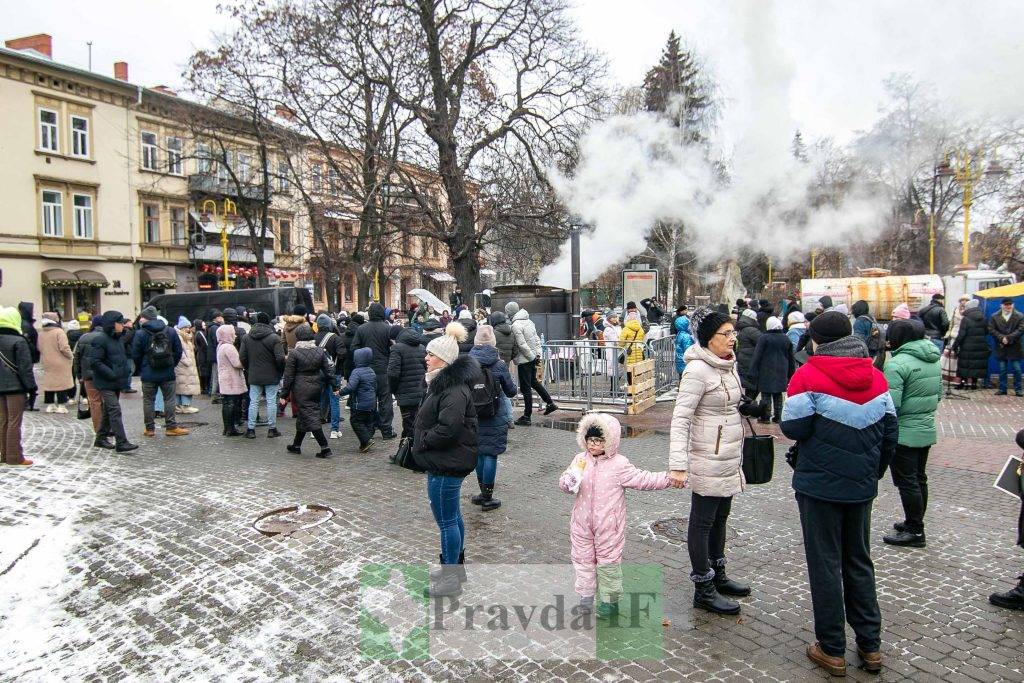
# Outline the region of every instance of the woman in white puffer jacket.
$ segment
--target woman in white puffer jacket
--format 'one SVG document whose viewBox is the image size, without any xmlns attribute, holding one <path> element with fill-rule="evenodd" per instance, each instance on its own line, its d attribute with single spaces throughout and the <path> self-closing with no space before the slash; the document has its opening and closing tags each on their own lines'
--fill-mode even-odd
<svg viewBox="0 0 1024 683">
<path fill-rule="evenodd" d="M 737 369 L 734 349 L 736 333 L 732 318 L 725 314 L 700 309 L 691 316 L 691 328 L 696 331 L 697 343 L 691 346 L 684 355 L 686 363 L 680 382 L 671 425 L 669 468 L 674 478 L 684 480 L 693 491 L 687 537 L 688 550 L 692 567 L 691 579 L 695 582 L 694 606 L 723 614 L 738 614 L 740 605 L 722 595 L 749 596 L 750 587 L 728 579 L 725 570 L 725 533 L 733 495 L 743 490 L 742 457 L 743 429 L 738 407 L 743 396 L 743 390 Z"/>
</svg>

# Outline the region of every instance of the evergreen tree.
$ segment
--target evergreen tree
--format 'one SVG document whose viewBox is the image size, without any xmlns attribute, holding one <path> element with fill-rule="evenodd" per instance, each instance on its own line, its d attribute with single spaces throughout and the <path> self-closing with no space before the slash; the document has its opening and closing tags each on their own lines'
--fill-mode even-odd
<svg viewBox="0 0 1024 683">
<path fill-rule="evenodd" d="M 647 111 L 662 112 L 671 116 L 676 126 L 683 130 L 687 141 L 692 142 L 702 141 L 714 115 L 714 103 L 711 94 L 712 88 L 694 54 L 683 47 L 680 39 L 672 30 L 658 64 L 647 72 L 643 86 L 645 107 Z"/>
<path fill-rule="evenodd" d="M 801 132 L 797 130 L 794 136 L 791 147 L 792 154 L 795 159 L 805 163 L 809 161 L 808 157 L 806 144 L 804 143 Z"/>
</svg>

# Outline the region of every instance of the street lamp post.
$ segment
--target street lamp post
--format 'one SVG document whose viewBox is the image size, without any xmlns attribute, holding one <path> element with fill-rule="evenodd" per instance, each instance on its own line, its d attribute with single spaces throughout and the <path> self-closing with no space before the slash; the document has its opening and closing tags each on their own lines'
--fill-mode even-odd
<svg viewBox="0 0 1024 683">
<path fill-rule="evenodd" d="M 959 151 L 954 156 L 956 167 L 950 166 L 949 162 L 945 161 L 937 168 L 936 177 L 953 177 L 963 190 L 963 235 L 962 264 L 966 265 L 969 261 L 969 250 L 971 209 L 973 204 L 975 187 L 985 176 L 992 177 L 1006 175 L 1005 169 L 994 159 L 984 168 L 980 159 L 981 153 L 968 151 Z M 934 208 L 931 223 L 934 224 Z"/>
<path fill-rule="evenodd" d="M 573 217 L 570 223 L 570 248 L 571 270 L 571 295 L 572 319 L 576 330 L 580 323 L 581 304 L 580 290 L 581 286 L 580 277 L 580 236 L 585 226 L 579 218 Z"/>
<path fill-rule="evenodd" d="M 221 214 L 221 240 L 223 264 L 223 289 L 229 289 L 228 266 L 228 250 L 227 215 L 237 213 L 237 208 L 235 204 L 232 200 L 225 198 L 223 204 L 223 210 Z M 208 211 L 207 206 L 213 207 L 209 212 L 215 219 L 217 216 L 217 204 L 213 199 L 208 199 L 203 202 L 202 209 L 205 213 Z"/>
</svg>

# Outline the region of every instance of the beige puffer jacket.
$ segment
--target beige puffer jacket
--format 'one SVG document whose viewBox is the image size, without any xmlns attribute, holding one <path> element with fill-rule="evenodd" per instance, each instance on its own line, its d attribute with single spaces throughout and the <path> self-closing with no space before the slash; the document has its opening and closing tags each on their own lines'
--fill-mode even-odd
<svg viewBox="0 0 1024 683">
<path fill-rule="evenodd" d="M 688 470 L 688 487 L 702 496 L 728 497 L 740 492 L 745 484 L 742 473 L 742 446 L 744 433 L 738 407 L 742 394 L 742 388 L 734 359 L 722 359 L 695 343 L 684 354 L 686 365 L 681 378 L 671 426 L 669 470 Z"/>
<path fill-rule="evenodd" d="M 177 395 L 198 396 L 201 392 L 200 382 L 195 359 L 194 344 L 194 338 L 190 327 L 186 330 L 177 330 L 182 344 L 182 355 L 180 361 L 175 367 L 176 391 Z"/>
</svg>

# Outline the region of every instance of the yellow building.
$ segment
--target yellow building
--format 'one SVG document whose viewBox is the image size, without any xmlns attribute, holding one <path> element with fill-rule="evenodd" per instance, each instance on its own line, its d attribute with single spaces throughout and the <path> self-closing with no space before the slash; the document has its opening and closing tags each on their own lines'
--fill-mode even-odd
<svg viewBox="0 0 1024 683">
<path fill-rule="evenodd" d="M 0 190 L 4 211 L 0 217 L 0 304 L 34 303 L 37 317 L 43 311 L 58 311 L 66 320 L 84 309 L 97 313 L 113 308 L 130 315 L 156 293 L 197 290 L 218 277 L 212 272 L 223 259 L 220 243 L 221 220 L 205 210 L 208 200 L 254 201 L 256 183 L 227 183 L 223 166 L 232 163 L 232 177 L 250 174 L 252 141 L 236 137 L 229 140 L 231 152 L 216 154 L 181 117 L 181 113 L 200 106 L 177 98 L 166 87 L 146 88 L 128 82 L 128 64 L 117 62 L 113 78 L 53 62 L 51 37 L 39 35 L 8 41 L 0 51 L 0 148 L 5 156 L 0 167 Z M 273 234 L 263 253 L 269 268 L 281 275 L 281 285 L 305 284 L 301 279 L 285 274 L 300 272 L 305 235 L 283 182 L 274 188 L 269 214 Z M 244 271 L 256 261 L 247 230 L 228 220 L 230 270 Z M 243 271 L 231 277 L 240 286 L 252 285 Z"/>
</svg>

